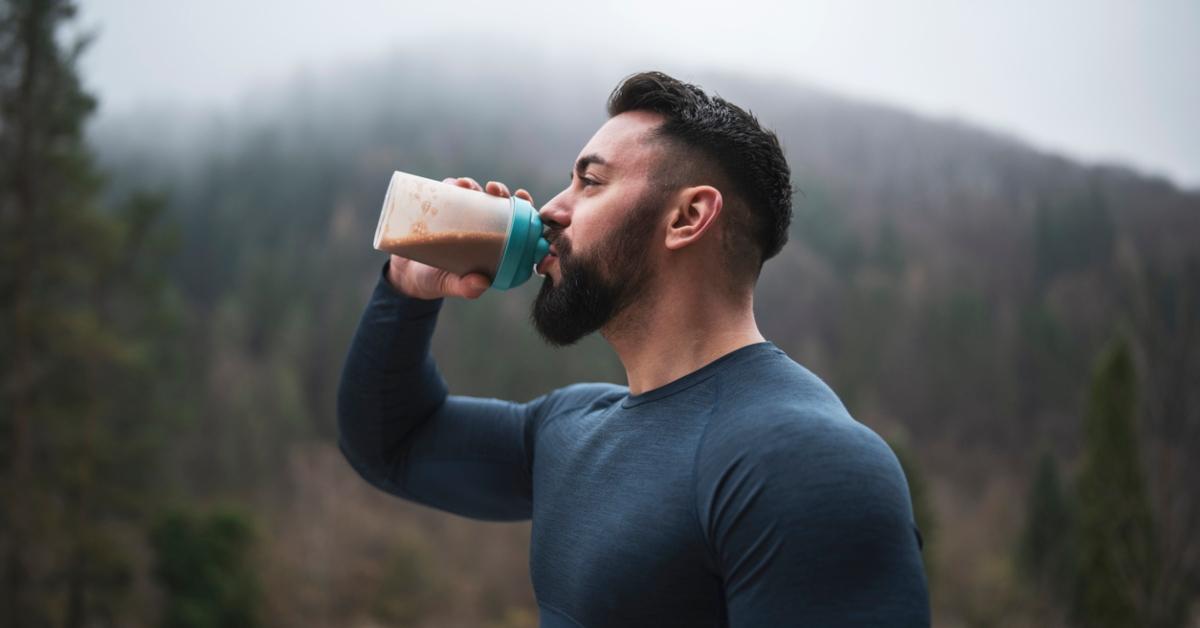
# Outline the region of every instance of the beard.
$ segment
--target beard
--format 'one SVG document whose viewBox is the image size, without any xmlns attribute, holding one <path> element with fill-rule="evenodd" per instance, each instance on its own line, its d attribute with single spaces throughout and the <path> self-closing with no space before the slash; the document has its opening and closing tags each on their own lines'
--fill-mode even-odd
<svg viewBox="0 0 1200 628">
<path fill-rule="evenodd" d="M 553 233 L 548 234 L 557 251 L 561 280 L 557 286 L 547 274 L 532 307 L 531 318 L 535 328 L 548 344 L 560 347 L 572 345 L 585 336 L 601 328 L 639 298 L 649 283 L 651 271 L 645 262 L 649 251 L 647 245 L 654 233 L 650 219 L 662 205 L 662 195 L 649 192 L 642 196 L 620 225 L 608 235 L 588 256 L 572 255 L 570 241 Z"/>
</svg>

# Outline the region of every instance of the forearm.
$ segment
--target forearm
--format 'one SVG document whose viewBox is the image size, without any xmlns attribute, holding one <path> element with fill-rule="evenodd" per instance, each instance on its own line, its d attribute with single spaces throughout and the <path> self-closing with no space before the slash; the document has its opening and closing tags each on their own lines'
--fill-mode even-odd
<svg viewBox="0 0 1200 628">
<path fill-rule="evenodd" d="M 390 483 L 401 458 L 404 438 L 432 415 L 446 401 L 447 389 L 428 350 L 442 301 L 413 299 L 397 292 L 381 275 L 351 343 L 342 373 L 338 394 L 338 421 L 341 447 L 350 461 L 365 478 L 377 485 Z"/>
</svg>

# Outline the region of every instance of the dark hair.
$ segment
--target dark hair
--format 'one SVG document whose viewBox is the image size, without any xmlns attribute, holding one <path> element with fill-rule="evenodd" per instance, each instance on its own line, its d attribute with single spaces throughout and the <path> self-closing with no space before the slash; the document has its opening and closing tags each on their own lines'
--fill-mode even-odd
<svg viewBox="0 0 1200 628">
<path fill-rule="evenodd" d="M 661 72 L 644 72 L 627 77 L 610 95 L 607 108 L 610 118 L 631 111 L 649 111 L 662 115 L 665 120 L 655 131 L 655 137 L 672 143 L 691 153 L 693 158 L 680 160 L 675 155 L 659 164 L 664 183 L 675 188 L 692 183 L 683 179 L 701 173 L 726 179 L 728 189 L 707 180 L 723 191 L 726 200 L 728 253 L 735 268 L 746 268 L 756 279 L 764 262 L 778 253 L 786 243 L 792 215 L 790 170 L 777 137 L 773 132 L 762 127 L 751 113 L 717 96 L 710 96 L 697 86 L 680 81 Z M 737 263 L 746 259 L 747 245 L 754 246 L 759 254 L 752 264 Z"/>
</svg>

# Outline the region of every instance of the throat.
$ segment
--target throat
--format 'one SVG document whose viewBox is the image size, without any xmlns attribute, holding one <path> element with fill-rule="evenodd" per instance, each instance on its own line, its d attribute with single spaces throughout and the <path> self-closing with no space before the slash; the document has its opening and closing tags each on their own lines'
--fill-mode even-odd
<svg viewBox="0 0 1200 628">
<path fill-rule="evenodd" d="M 765 341 L 754 320 L 752 307 L 738 315 L 686 317 L 656 316 L 631 307 L 623 311 L 601 330 L 602 335 L 614 348 L 626 371 L 630 394 L 637 395 L 660 387 L 697 370 L 723 356 L 743 347 Z"/>
</svg>

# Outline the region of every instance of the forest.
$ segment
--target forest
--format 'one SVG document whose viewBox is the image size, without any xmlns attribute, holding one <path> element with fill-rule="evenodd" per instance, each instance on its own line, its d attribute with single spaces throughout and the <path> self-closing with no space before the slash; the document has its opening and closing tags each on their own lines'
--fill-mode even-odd
<svg viewBox="0 0 1200 628">
<path fill-rule="evenodd" d="M 546 201 L 560 190 L 578 150 L 604 119 L 604 99 L 622 76 L 518 51 L 487 59 L 464 50 L 397 54 L 245 95 L 238 107 L 205 113 L 161 110 L 100 119 L 78 65 L 89 41 L 63 36 L 75 8 L 64 0 L 6 0 L 0 21 L 0 626 L 535 627 L 538 618 L 528 575 L 528 525 L 475 522 L 397 500 L 363 483 L 336 450 L 335 394 L 346 349 L 384 258 L 370 243 L 391 171 L 503 181 Z M 780 135 L 797 190 L 789 244 L 764 267 L 754 300 L 762 334 L 833 386 L 854 417 L 887 439 L 904 465 L 922 534 L 935 626 L 1200 626 L 1200 503 L 1191 479 L 1200 472 L 1200 192 L 1119 164 L 1079 163 L 961 120 L 934 119 L 776 79 L 697 70 L 689 79 L 749 109 Z M 453 393 L 523 401 L 580 380 L 626 383 L 621 362 L 598 335 L 564 350 L 544 345 L 527 320 L 538 281 L 473 301 L 447 300 L 434 340 L 434 356 Z"/>
</svg>

